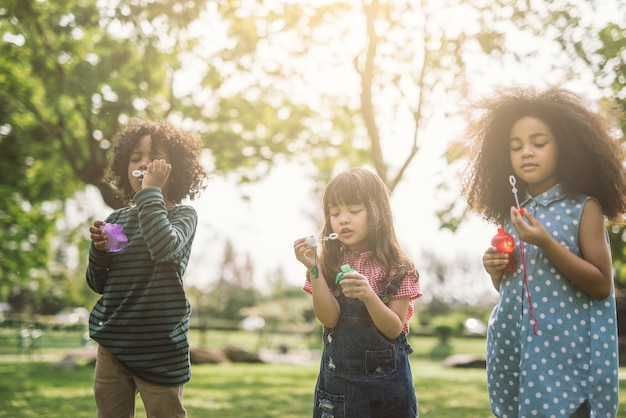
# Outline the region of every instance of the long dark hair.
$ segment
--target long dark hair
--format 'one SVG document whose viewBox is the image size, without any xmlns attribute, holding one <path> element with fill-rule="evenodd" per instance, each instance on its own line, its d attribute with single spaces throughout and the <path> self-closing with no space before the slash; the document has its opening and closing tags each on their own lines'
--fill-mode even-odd
<svg viewBox="0 0 626 418">
<path fill-rule="evenodd" d="M 579 193 L 596 198 L 608 219 L 615 219 L 626 211 L 626 178 L 622 152 L 616 140 L 612 137 L 609 123 L 601 114 L 592 110 L 582 97 L 564 89 L 552 88 L 539 92 L 532 88 L 516 87 L 498 90 L 494 96 L 478 101 L 473 107 L 478 117 L 470 121 L 467 134 L 471 149 L 470 162 L 462 188 L 470 207 L 480 213 L 487 220 L 501 224 L 508 218 L 510 207 L 515 204 L 508 178 L 514 174 L 510 159 L 509 140 L 512 126 L 518 120 L 527 116 L 538 119 L 548 125 L 554 136 L 558 147 L 557 167 L 559 180 L 567 194 Z M 517 178 L 517 186 L 520 199 L 524 196 L 528 186 Z"/>
<path fill-rule="evenodd" d="M 324 191 L 322 201 L 325 223 L 322 233 L 326 236 L 333 232 L 330 219 L 330 208 L 334 206 L 345 205 L 364 204 L 367 213 L 368 225 L 368 242 L 374 258 L 384 265 L 387 271 L 384 281 L 390 280 L 389 274 L 393 273 L 394 277 L 412 275 L 419 278 L 417 270 L 400 247 L 396 237 L 389 197 L 389 190 L 379 176 L 368 170 L 361 168 L 353 168 L 338 175 L 329 182 Z M 335 275 L 339 272 L 342 256 L 345 249 L 338 240 L 322 241 L 322 273 L 330 285 L 334 284 Z"/>
</svg>

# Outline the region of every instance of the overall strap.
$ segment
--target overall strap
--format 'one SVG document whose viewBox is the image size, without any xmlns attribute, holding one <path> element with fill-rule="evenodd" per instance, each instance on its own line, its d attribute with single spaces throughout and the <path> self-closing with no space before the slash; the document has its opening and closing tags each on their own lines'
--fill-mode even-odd
<svg viewBox="0 0 626 418">
<path fill-rule="evenodd" d="M 388 304 L 392 296 L 394 296 L 399 290 L 404 280 L 405 276 L 403 273 L 402 275 L 398 275 L 394 277 L 389 281 L 385 287 L 383 295 L 380 297 L 384 304 Z"/>
</svg>

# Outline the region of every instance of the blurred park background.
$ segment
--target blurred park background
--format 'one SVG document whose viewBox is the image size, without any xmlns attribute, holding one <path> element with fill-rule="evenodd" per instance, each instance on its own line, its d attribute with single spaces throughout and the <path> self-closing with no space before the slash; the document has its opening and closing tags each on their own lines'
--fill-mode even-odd
<svg viewBox="0 0 626 418">
<path fill-rule="evenodd" d="M 586 96 L 602 110 L 615 116 L 615 137 L 623 142 L 626 129 L 626 3 L 620 0 L 388 0 L 202 0 L 4 0 L 0 8 L 0 353 L 2 378 L 23 376 L 23 388 L 37 389 L 34 379 L 73 350 L 91 347 L 85 327 L 86 315 L 98 296 L 84 285 L 89 225 L 121 205 L 117 191 L 103 180 L 112 135 L 131 117 L 165 119 L 199 134 L 203 142 L 203 160 L 212 177 L 202 197 L 190 203 L 199 211 L 200 222 L 186 278 L 187 292 L 193 308 L 192 339 L 195 346 L 211 351 L 234 345 L 251 354 L 317 352 L 319 331 L 308 296 L 300 290 L 305 273 L 292 254 L 292 242 L 298 237 L 316 233 L 321 229 L 320 190 L 335 172 L 360 165 L 376 171 L 390 187 L 399 239 L 420 270 L 424 297 L 416 302 L 411 341 L 417 346 L 426 341 L 414 360 L 430 377 L 446 375 L 435 367 L 450 354 L 483 354 L 484 324 L 497 298 L 479 261 L 496 229 L 468 211 L 459 191 L 468 146 L 461 140 L 467 103 L 502 85 L 563 86 Z M 624 225 L 608 224 L 612 246 L 621 341 L 626 341 L 626 238 Z M 478 389 L 457 402 L 481 401 L 480 411 L 465 416 L 489 416 L 481 370 L 474 377 Z M 454 381 L 463 388 L 463 378 L 457 373 L 439 387 L 425 385 L 424 390 L 443 390 Z M 305 401 L 311 394 L 315 376 L 314 366 L 305 379 Z M 298 380 L 296 370 L 286 369 L 285 380 Z M 38 409 L 31 416 L 82 416 L 45 414 Z M 89 385 L 88 372 L 76 381 Z M 267 411 L 248 416 L 279 416 Z M 415 372 L 416 383 L 427 376 Z M 463 417 L 453 408 L 448 416 Z"/>
</svg>

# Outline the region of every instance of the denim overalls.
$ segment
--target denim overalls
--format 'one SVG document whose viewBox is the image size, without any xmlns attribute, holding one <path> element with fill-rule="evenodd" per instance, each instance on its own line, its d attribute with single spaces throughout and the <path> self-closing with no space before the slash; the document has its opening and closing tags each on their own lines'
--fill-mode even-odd
<svg viewBox="0 0 626 418">
<path fill-rule="evenodd" d="M 363 302 L 357 299 L 345 297 L 341 292 L 333 289 L 341 308 L 341 314 L 337 325 L 324 331 L 324 347 L 316 389 L 313 418 L 414 418 L 418 416 L 417 401 L 413 384 L 408 355 L 413 351 L 403 331 L 395 340 L 390 340 L 382 335 L 375 326 Z M 381 297 L 386 304 L 390 295 L 395 294 L 403 278 L 398 282 L 392 281 Z"/>
</svg>

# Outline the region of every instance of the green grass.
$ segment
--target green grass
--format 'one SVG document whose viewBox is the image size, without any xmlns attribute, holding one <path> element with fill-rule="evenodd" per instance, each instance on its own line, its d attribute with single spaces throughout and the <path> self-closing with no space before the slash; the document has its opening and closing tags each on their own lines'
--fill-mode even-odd
<svg viewBox="0 0 626 418">
<path fill-rule="evenodd" d="M 185 388 L 185 404 L 190 418 L 261 418 L 265 417 L 294 418 L 311 416 L 313 393 L 319 363 L 314 360 L 304 365 L 272 364 L 234 364 L 230 363 L 193 365 L 193 379 Z M 56 370 L 50 355 L 60 358 L 64 355 L 58 348 L 43 349 L 31 355 L 0 355 L 0 418 L 96 418 L 92 391 L 93 368 L 87 365 L 76 370 Z M 410 358 L 418 398 L 420 417 L 447 418 L 491 418 L 486 391 L 485 371 L 480 369 L 455 369 L 443 367 L 441 361 L 446 355 L 458 353 L 484 354 L 484 339 L 453 339 L 450 346 L 442 347 L 431 337 L 412 336 L 410 341 L 415 350 Z M 258 336 L 242 335 L 212 331 L 207 336 L 208 348 L 218 348 L 226 344 L 237 344 L 245 348 L 259 345 Z M 285 343 L 294 349 L 307 346 L 313 343 L 299 338 L 290 339 L 284 335 L 264 339 L 271 345 Z M 626 381 L 620 381 L 621 404 L 619 416 L 626 416 Z M 137 418 L 143 418 L 145 414 L 140 398 L 137 398 Z M 192 334 L 192 341 L 199 337 Z"/>
</svg>

